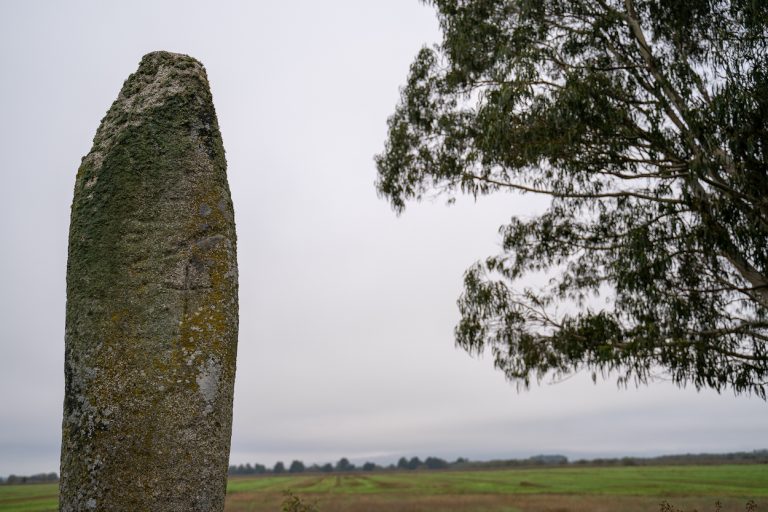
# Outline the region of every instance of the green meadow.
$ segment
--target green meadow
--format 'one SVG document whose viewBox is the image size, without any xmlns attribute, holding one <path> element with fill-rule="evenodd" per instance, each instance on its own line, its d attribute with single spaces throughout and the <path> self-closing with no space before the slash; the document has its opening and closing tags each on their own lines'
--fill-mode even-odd
<svg viewBox="0 0 768 512">
<path fill-rule="evenodd" d="M 285 491 L 289 490 L 308 503 L 316 503 L 321 512 L 392 511 L 535 512 L 659 511 L 661 502 L 668 502 L 678 510 L 705 512 L 746 510 L 750 500 L 755 503 L 757 511 L 768 511 L 768 465 L 714 465 L 696 466 L 583 467 L 496 470 L 387 472 L 246 477 L 232 477 L 228 483 L 227 511 L 280 511 Z M 0 512 L 56 511 L 57 486 L 53 484 L 0 486 Z"/>
<path fill-rule="evenodd" d="M 58 488 L 58 484 L 52 484 L 0 485 L 0 511 L 28 512 L 47 511 L 57 510 L 58 500 L 57 496 Z"/>
</svg>

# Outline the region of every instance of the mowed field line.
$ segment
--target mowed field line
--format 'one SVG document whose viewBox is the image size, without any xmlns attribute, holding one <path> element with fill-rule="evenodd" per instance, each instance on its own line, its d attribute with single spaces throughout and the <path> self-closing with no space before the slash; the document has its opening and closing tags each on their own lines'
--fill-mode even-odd
<svg viewBox="0 0 768 512">
<path fill-rule="evenodd" d="M 230 479 L 229 493 L 260 491 L 280 492 L 286 489 L 314 494 L 332 493 L 351 494 L 416 494 L 420 495 L 451 494 L 566 494 L 661 496 L 701 496 L 768 497 L 768 465 L 720 465 L 716 466 L 655 466 L 637 467 L 522 469 L 470 471 L 427 471 L 331 475 L 326 476 L 236 477 Z"/>
<path fill-rule="evenodd" d="M 667 501 L 684 510 L 712 511 L 720 501 L 723 512 L 743 511 L 748 500 L 755 500 L 759 510 L 768 510 L 768 465 L 723 465 L 719 466 L 674 466 L 597 468 L 583 467 L 478 471 L 392 472 L 361 474 L 357 473 L 321 475 L 311 479 L 304 477 L 240 477 L 231 479 L 226 511 L 231 512 L 263 512 L 279 510 L 284 492 L 289 489 L 308 502 L 316 502 L 322 512 L 425 512 L 429 511 L 468 512 L 658 512 L 661 501 Z"/>
<path fill-rule="evenodd" d="M 768 511 L 768 465 L 715 465 L 711 466 L 644 466 L 603 468 L 585 467 L 457 471 L 420 471 L 232 477 L 228 483 L 227 512 L 256 512 L 279 511 L 286 490 L 290 490 L 304 499 L 317 502 L 322 512 L 416 512 L 433 510 L 459 512 L 537 512 L 541 511 L 578 512 L 622 511 L 627 512 L 657 512 L 663 499 L 685 510 L 697 509 L 701 512 L 713 510 L 716 500 L 722 503 L 724 512 L 743 511 L 747 500 L 755 500 L 759 511 Z M 25 485 L 0 485 L 0 512 L 51 512 L 56 510 L 58 486 L 54 484 L 29 484 Z"/>
</svg>

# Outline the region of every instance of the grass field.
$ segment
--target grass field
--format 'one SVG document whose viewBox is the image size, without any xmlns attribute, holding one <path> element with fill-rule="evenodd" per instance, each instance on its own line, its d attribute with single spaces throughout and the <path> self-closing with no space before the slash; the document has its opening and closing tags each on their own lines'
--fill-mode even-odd
<svg viewBox="0 0 768 512">
<path fill-rule="evenodd" d="M 284 490 L 290 489 L 306 501 L 316 501 L 321 512 L 453 511 L 458 512 L 657 512 L 663 500 L 682 510 L 714 511 L 717 500 L 722 504 L 722 511 L 744 511 L 747 501 L 754 500 L 758 511 L 768 512 L 768 465 L 720 465 L 716 466 L 685 466 L 525 469 L 482 471 L 410 472 L 248 477 L 236 477 L 229 480 L 226 511 L 279 512 Z M 57 485 L 53 484 L 0 486 L 0 512 L 39 512 L 56 510 Z"/>
</svg>

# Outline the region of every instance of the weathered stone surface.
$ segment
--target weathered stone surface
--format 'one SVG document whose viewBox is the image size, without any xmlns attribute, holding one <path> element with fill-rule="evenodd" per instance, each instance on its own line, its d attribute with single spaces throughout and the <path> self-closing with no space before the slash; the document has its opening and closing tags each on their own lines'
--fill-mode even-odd
<svg viewBox="0 0 768 512">
<path fill-rule="evenodd" d="M 223 511 L 230 440 L 238 322 L 236 240 L 233 211 L 227 180 L 224 151 L 205 71 L 200 63 L 185 55 L 157 52 L 144 56 L 136 73 L 129 77 L 98 129 L 91 152 L 84 158 L 77 174 L 71 220 L 67 276 L 65 391 L 61 467 L 60 511 Z"/>
</svg>

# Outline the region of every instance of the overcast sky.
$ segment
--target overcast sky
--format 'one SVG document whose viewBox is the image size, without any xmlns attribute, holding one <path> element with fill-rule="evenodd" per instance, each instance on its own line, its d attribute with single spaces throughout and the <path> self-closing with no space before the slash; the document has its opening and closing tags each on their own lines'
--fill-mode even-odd
<svg viewBox="0 0 768 512">
<path fill-rule="evenodd" d="M 251 2 L 133 1 L 129 2 L 0 0 L 0 178 L 3 190 L 0 216 L 0 475 L 58 471 L 63 385 L 65 278 L 69 210 L 79 159 L 89 151 L 97 125 L 144 54 L 157 49 L 185 53 L 201 60 L 207 69 L 227 153 L 229 180 L 236 212 L 240 274 L 240 330 L 231 463 L 324 462 L 339 459 L 393 461 L 402 455 L 484 459 L 554 453 L 583 457 L 768 449 L 768 405 L 759 399 L 676 388 L 662 381 L 640 389 L 617 389 L 613 379 L 594 385 L 586 375 L 520 392 L 493 369 L 490 359 L 474 359 L 455 347 L 452 335 L 463 271 L 475 261 L 498 251 L 497 227 L 514 215 L 532 215 L 543 206 L 529 197 L 503 195 L 446 206 L 443 199 L 410 205 L 400 218 L 375 194 L 373 156 L 383 148 L 387 117 L 392 113 L 411 61 L 421 46 L 440 38 L 433 9 L 414 0 Z"/>
</svg>

